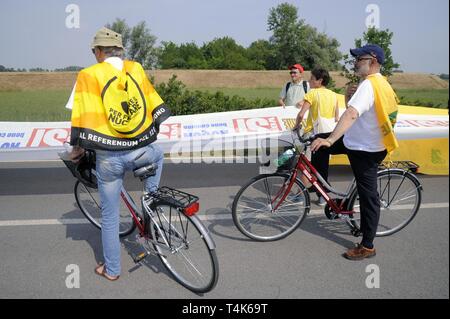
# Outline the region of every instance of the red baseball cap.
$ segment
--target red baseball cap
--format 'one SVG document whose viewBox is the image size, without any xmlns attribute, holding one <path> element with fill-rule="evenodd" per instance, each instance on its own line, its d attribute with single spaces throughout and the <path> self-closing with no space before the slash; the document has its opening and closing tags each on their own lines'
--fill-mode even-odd
<svg viewBox="0 0 450 319">
<path fill-rule="evenodd" d="M 293 64 L 295 65 L 291 65 L 289 68 L 289 70 L 293 69 L 294 68 L 299 70 L 301 74 L 302 73 L 304 72 L 304 67 L 303 69 L 302 65 L 298 64 Z"/>
</svg>

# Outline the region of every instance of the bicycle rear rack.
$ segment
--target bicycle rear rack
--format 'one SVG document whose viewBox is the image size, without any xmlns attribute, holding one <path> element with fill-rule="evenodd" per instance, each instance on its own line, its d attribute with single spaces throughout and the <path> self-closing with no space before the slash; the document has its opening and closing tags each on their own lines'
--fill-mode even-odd
<svg viewBox="0 0 450 319">
<path fill-rule="evenodd" d="M 152 194 L 153 199 L 159 204 L 165 204 L 177 207 L 177 208 L 184 209 L 188 207 L 199 200 L 197 196 L 178 190 L 168 187 L 164 186 L 164 187 L 159 188 L 157 192 Z"/>
<path fill-rule="evenodd" d="M 379 170 L 392 169 L 396 168 L 397 169 L 401 169 L 409 172 L 416 173 L 418 172 L 419 166 L 419 165 L 411 161 L 385 161 L 387 162 L 382 162 L 379 166 Z"/>
</svg>

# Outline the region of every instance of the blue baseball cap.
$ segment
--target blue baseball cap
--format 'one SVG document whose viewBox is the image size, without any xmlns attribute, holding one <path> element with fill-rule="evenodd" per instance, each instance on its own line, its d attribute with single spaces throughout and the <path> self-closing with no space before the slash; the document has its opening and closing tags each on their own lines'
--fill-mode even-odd
<svg viewBox="0 0 450 319">
<path fill-rule="evenodd" d="M 361 56 L 365 54 L 368 54 L 376 58 L 379 64 L 383 64 L 385 60 L 385 56 L 384 51 L 380 46 L 371 44 L 368 44 L 360 48 L 351 49 L 350 52 L 353 57 L 357 57 Z"/>
</svg>

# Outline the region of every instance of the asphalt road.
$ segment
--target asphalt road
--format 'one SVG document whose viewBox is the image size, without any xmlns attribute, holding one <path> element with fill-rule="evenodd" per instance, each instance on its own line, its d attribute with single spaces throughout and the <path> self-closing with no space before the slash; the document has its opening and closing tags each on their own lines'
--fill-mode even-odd
<svg viewBox="0 0 450 319">
<path fill-rule="evenodd" d="M 282 298 L 291 299 L 314 298 L 449 298 L 449 177 L 418 176 L 424 186 L 423 208 L 408 227 L 391 237 L 377 238 L 375 242 L 378 253 L 375 258 L 358 262 L 348 261 L 340 255 L 358 240 L 349 234 L 348 228 L 340 222 L 327 220 L 316 205 L 312 207 L 313 212 L 295 232 L 283 240 L 267 243 L 254 242 L 241 235 L 231 220 L 230 207 L 234 196 L 242 184 L 259 172 L 256 164 L 166 164 L 161 184 L 188 191 L 200 196 L 202 216 L 217 245 L 217 254 L 220 265 L 220 275 L 217 287 L 210 293 L 199 296 L 182 287 L 173 280 L 156 257 L 150 257 L 143 266 L 136 268 L 129 254 L 136 246 L 132 235 L 122 241 L 122 276 L 118 282 L 109 282 L 95 275 L 93 271 L 97 261 L 102 261 L 100 232 L 84 220 L 74 201 L 73 190 L 74 180 L 67 169 L 56 162 L 0 164 L 0 298 L 206 298 Z M 346 167 L 332 167 L 330 180 L 339 189 L 344 189 L 351 178 L 351 171 Z M 76 265 L 80 272 L 80 288 L 67 288 L 66 279 L 73 273 L 69 265 Z M 373 265 L 379 269 L 379 288 L 368 288 L 365 283 L 373 272 Z M 140 188 L 139 182 L 128 176 L 126 180 L 127 188 L 137 195 Z"/>
</svg>

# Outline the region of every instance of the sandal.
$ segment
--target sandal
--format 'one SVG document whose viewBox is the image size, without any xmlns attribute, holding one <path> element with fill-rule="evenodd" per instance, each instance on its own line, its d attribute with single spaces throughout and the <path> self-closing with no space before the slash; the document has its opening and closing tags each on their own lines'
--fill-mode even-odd
<svg viewBox="0 0 450 319">
<path fill-rule="evenodd" d="M 119 279 L 120 275 L 116 276 L 111 276 L 106 273 L 106 268 L 104 263 L 100 263 L 95 269 L 95 273 L 98 275 L 103 277 L 109 280 L 110 281 L 115 281 Z M 102 269 L 102 270 L 99 269 L 103 268 Z"/>
</svg>

